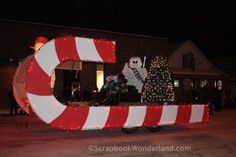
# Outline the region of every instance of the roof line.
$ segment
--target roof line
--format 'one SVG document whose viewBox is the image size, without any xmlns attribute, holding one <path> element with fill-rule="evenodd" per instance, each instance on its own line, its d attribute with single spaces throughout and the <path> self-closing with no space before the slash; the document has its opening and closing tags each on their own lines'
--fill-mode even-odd
<svg viewBox="0 0 236 157">
<path fill-rule="evenodd" d="M 61 25 L 49 24 L 34 22 L 28 22 L 19 20 L 3 19 L 0 18 L 0 22 L 3 21 L 3 22 L 16 23 L 24 24 L 39 25 L 53 27 L 62 28 L 66 28 L 77 29 L 85 31 L 90 31 L 106 33 L 110 33 L 119 35 L 128 36 L 142 37 L 147 38 L 151 38 L 161 40 L 168 40 L 168 38 L 161 37 L 157 37 L 145 35 L 134 34 L 128 33 L 124 33 L 111 31 L 95 29 L 88 28 L 84 28 L 71 26 Z"/>
</svg>

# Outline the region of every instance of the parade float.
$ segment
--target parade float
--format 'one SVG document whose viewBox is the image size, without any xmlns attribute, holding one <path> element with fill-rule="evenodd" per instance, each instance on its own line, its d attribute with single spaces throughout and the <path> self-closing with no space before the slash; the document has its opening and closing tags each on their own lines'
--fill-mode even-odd
<svg viewBox="0 0 236 157">
<path fill-rule="evenodd" d="M 116 42 L 114 41 L 68 36 L 62 37 L 56 38 L 47 42 L 34 54 L 23 60 L 17 69 L 13 82 L 14 95 L 20 107 L 27 113 L 33 113 L 39 117 L 43 121 L 54 128 L 57 128 L 65 130 L 88 130 L 110 128 L 122 128 L 122 131 L 128 133 L 132 133 L 139 127 L 146 127 L 151 131 L 156 131 L 160 130 L 161 126 L 168 125 L 178 125 L 203 122 L 207 122 L 209 120 L 208 109 L 208 104 L 185 104 L 181 105 L 169 104 L 162 104 L 158 102 L 147 101 L 150 89 L 147 88 L 139 99 L 141 101 L 135 103 L 129 102 L 119 102 L 118 105 L 109 104 L 109 106 L 101 105 L 95 106 L 87 105 L 67 106 L 58 101 L 54 95 L 50 85 L 53 72 L 58 65 L 67 61 L 103 63 L 114 64 L 117 62 L 116 57 Z M 141 78 L 145 79 L 150 77 L 145 69 L 138 65 L 139 69 L 126 64 L 122 72 L 130 83 L 137 87 L 139 93 L 142 93 L 141 86 L 146 83 L 142 79 L 142 85 L 138 84 L 134 81 L 129 81 L 135 76 L 137 80 L 141 79 L 137 77 L 137 73 L 141 73 Z M 130 60 L 131 63 L 140 63 L 139 58 L 135 57 Z M 146 98 L 146 102 L 142 100 Z"/>
</svg>

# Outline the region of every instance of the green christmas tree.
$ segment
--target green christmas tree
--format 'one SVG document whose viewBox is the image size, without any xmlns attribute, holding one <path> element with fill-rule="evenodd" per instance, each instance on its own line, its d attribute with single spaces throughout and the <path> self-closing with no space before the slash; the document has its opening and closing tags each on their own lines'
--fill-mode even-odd
<svg viewBox="0 0 236 157">
<path fill-rule="evenodd" d="M 151 61 L 151 65 L 150 68 L 148 72 L 148 77 L 147 75 L 146 81 L 144 85 L 144 89 L 142 95 L 144 102 L 159 102 L 157 103 L 173 102 L 174 100 L 174 94 L 173 85 L 167 60 L 165 57 L 161 56 L 157 56 Z"/>
</svg>

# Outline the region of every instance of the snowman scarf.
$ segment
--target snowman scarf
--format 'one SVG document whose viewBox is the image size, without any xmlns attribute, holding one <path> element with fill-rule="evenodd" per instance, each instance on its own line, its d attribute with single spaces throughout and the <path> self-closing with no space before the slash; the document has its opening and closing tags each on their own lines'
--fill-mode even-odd
<svg viewBox="0 0 236 157">
<path fill-rule="evenodd" d="M 134 73 L 135 77 L 140 81 L 143 83 L 144 83 L 144 81 L 141 76 L 137 69 L 136 68 L 132 68 L 130 67 Z"/>
</svg>

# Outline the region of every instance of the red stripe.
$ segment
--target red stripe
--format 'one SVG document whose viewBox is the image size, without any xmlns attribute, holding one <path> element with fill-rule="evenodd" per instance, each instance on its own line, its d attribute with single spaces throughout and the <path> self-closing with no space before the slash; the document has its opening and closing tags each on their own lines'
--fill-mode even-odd
<svg viewBox="0 0 236 157">
<path fill-rule="evenodd" d="M 176 119 L 175 124 L 188 124 L 190 120 L 191 116 L 191 105 L 178 105 L 177 114 L 177 115 Z"/>
<path fill-rule="evenodd" d="M 122 128 L 124 125 L 128 117 L 129 107 L 130 106 L 125 106 L 119 107 L 115 106 L 111 106 L 110 109 L 109 115 L 106 123 L 104 127 L 105 128 Z"/>
<path fill-rule="evenodd" d="M 115 43 L 114 45 L 113 41 L 97 40 L 94 39 L 94 43 L 97 50 L 103 60 L 103 62 L 108 63 L 115 63 L 116 61 L 115 47 Z"/>
<path fill-rule="evenodd" d="M 38 117 L 38 116 L 33 110 L 31 107 L 31 105 L 29 105 L 29 115 L 32 116 Z"/>
<path fill-rule="evenodd" d="M 208 122 L 209 120 L 209 109 L 208 111 L 209 107 L 208 104 L 205 104 L 204 107 L 204 111 L 203 115 L 202 122 Z"/>
<path fill-rule="evenodd" d="M 29 94 L 30 93 L 37 95 L 45 96 L 52 95 L 52 91 L 50 85 L 50 83 L 51 77 L 46 74 L 41 68 L 34 57 L 33 57 L 29 66 L 27 75 L 26 80 L 26 90 Z"/>
<path fill-rule="evenodd" d="M 159 123 L 162 113 L 162 108 L 164 107 L 160 106 L 156 106 L 156 105 L 154 106 L 147 106 L 146 115 L 144 121 L 142 125 L 145 126 L 157 126 Z"/>
<path fill-rule="evenodd" d="M 68 130 L 80 130 L 86 122 L 89 111 L 89 106 L 85 106 L 75 107 L 70 106 L 66 108 L 61 115 L 51 122 L 50 125 L 54 127 L 63 129 Z"/>
<path fill-rule="evenodd" d="M 68 60 L 80 61 L 79 55 L 78 55 L 76 47 L 76 42 L 74 37 L 61 37 L 63 38 L 59 38 L 55 40 L 55 46 L 58 58 L 60 62 L 61 63 Z"/>
</svg>

